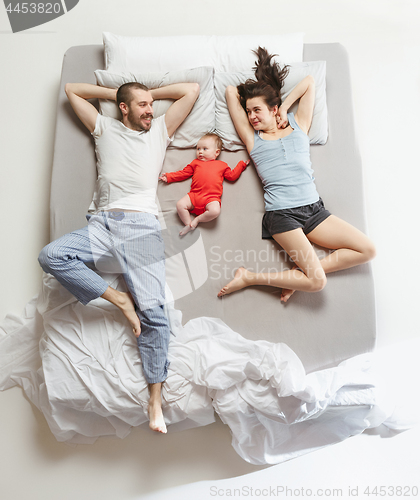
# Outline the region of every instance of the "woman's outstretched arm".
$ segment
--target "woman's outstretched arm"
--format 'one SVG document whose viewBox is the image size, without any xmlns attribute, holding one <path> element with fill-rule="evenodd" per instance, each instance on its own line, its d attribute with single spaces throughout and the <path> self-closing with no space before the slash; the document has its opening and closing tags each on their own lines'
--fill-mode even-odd
<svg viewBox="0 0 420 500">
<path fill-rule="evenodd" d="M 280 117 L 280 125 L 282 125 L 285 119 L 287 124 L 287 112 L 294 102 L 300 99 L 297 111 L 295 115 L 295 118 L 300 128 L 307 134 L 311 125 L 313 114 L 315 98 L 315 82 L 312 75 L 308 75 L 297 85 L 285 99 L 279 109 L 278 113 Z"/>
<path fill-rule="evenodd" d="M 234 124 L 236 131 L 244 144 L 249 154 L 254 147 L 254 130 L 250 124 L 246 113 L 240 103 L 237 88 L 233 86 L 228 86 L 226 89 L 226 99 L 230 115 Z"/>
</svg>

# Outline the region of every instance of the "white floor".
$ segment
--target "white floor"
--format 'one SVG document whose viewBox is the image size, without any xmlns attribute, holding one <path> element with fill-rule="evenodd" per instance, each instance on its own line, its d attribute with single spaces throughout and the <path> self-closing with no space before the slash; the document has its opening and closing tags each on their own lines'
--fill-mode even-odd
<svg viewBox="0 0 420 500">
<path fill-rule="evenodd" d="M 417 361 L 420 334 L 417 285 L 420 275 L 417 263 L 420 112 L 420 3 L 416 0 L 326 0 L 266 1 L 263 8 L 254 1 L 213 0 L 141 2 L 134 0 L 82 0 L 70 13 L 49 23 L 19 34 L 12 35 L 4 7 L 0 6 L 1 116 L 0 123 L 1 159 L 0 208 L 2 217 L 0 319 L 10 312 L 19 313 L 27 301 L 38 291 L 41 273 L 35 258 L 48 239 L 48 209 L 57 95 L 63 54 L 71 45 L 100 44 L 103 30 L 126 35 L 145 35 L 273 33 L 305 31 L 307 42 L 341 42 L 349 52 L 358 140 L 365 172 L 365 192 L 369 233 L 376 243 L 379 253 L 373 264 L 377 299 L 378 345 L 387 349 L 387 375 L 405 402 L 418 414 Z M 24 398 L 19 388 L 0 393 L 1 428 L 0 433 L 0 498 L 7 500 L 83 500 L 87 499 L 124 500 L 140 498 L 203 499 L 233 495 L 250 496 L 252 486 L 255 496 L 282 496 L 277 487 L 289 488 L 288 496 L 320 496 L 333 496 L 333 488 L 342 489 L 342 498 L 368 498 L 365 488 L 379 486 L 420 487 L 418 449 L 420 442 L 419 427 L 388 439 L 367 434 L 272 468 L 258 468 L 245 463 L 232 451 L 228 429 L 219 422 L 209 427 L 166 436 L 157 436 L 138 428 L 124 441 L 103 439 L 91 446 L 70 447 L 56 442 L 40 413 Z M 388 498 L 400 495 L 387 488 Z M 180 487 L 179 493 L 163 489 Z"/>
<path fill-rule="evenodd" d="M 382 496 L 380 486 L 387 497 L 400 496 L 420 496 L 420 458 L 417 451 L 420 443 L 420 428 L 418 421 L 420 406 L 417 396 L 420 377 L 420 369 L 417 362 L 420 343 L 419 339 L 395 344 L 391 347 L 382 349 L 378 353 L 377 372 L 387 388 L 386 398 L 390 401 L 394 401 L 401 418 L 409 416 L 413 418 L 414 427 L 405 432 L 397 433 L 385 428 L 369 431 L 332 446 L 285 463 L 239 477 L 217 481 L 212 479 L 140 496 L 141 500 L 174 500 L 197 499 L 204 500 L 226 496 L 279 498 L 306 496 L 355 498 L 369 498 L 368 491 L 372 493 L 371 497 L 375 497 L 374 488 L 377 487 L 378 496 Z"/>
</svg>

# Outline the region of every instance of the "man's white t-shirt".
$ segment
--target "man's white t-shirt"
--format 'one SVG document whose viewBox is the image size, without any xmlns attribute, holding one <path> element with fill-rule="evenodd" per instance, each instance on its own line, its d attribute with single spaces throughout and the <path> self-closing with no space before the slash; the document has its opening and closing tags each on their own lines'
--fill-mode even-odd
<svg viewBox="0 0 420 500">
<path fill-rule="evenodd" d="M 98 176 L 93 199 L 88 212 L 95 213 L 101 210 L 122 209 L 140 211 L 158 215 L 158 209 L 156 201 L 156 193 L 159 174 L 162 168 L 166 150 L 171 140 L 168 136 L 164 115 L 152 120 L 150 131 L 135 131 L 126 127 L 123 123 L 115 119 L 98 114 L 95 129 L 92 134 L 95 141 L 95 149 L 97 160 L 97 170 Z"/>
</svg>

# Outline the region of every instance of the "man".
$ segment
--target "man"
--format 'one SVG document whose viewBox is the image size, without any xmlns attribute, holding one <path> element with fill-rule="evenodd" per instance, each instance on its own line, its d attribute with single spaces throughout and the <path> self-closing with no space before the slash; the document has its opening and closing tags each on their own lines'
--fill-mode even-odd
<svg viewBox="0 0 420 500">
<path fill-rule="evenodd" d="M 167 375 L 167 353 L 170 334 L 167 319 L 163 313 L 165 279 L 163 243 L 157 218 L 156 189 L 166 150 L 172 136 L 190 112 L 199 94 L 199 85 L 194 83 L 181 83 L 151 90 L 138 83 L 128 83 L 115 90 L 88 84 L 68 83 L 64 89 L 76 114 L 95 139 L 98 178 L 87 227 L 64 236 L 46 246 L 40 253 L 39 262 L 44 271 L 51 274 L 84 305 L 100 296 L 117 306 L 128 320 L 137 339 L 144 372 L 150 391 L 148 411 L 150 429 L 162 433 L 167 431 L 162 411 L 161 386 Z M 124 293 L 111 287 L 92 268 L 103 269 L 110 253 L 118 265 L 129 291 Z M 94 98 L 116 100 L 122 114 L 122 121 L 102 116 L 88 100 Z M 175 100 L 164 116 L 153 120 L 153 100 L 170 99 Z"/>
</svg>

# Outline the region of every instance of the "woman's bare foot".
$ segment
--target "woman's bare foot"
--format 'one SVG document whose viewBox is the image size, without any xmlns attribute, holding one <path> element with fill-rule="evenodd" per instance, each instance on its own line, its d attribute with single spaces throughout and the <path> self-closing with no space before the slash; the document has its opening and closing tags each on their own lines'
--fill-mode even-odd
<svg viewBox="0 0 420 500">
<path fill-rule="evenodd" d="M 294 293 L 295 291 L 295 290 L 283 288 L 281 294 L 281 299 L 280 297 L 281 302 L 286 303 Z M 291 270 L 297 269 L 302 272 L 303 272 L 295 263 Z"/>
<path fill-rule="evenodd" d="M 221 297 L 225 295 L 241 289 L 249 285 L 249 280 L 250 272 L 243 267 L 239 267 L 235 273 L 233 281 L 231 281 L 220 290 L 217 297 Z"/>
<path fill-rule="evenodd" d="M 295 291 L 296 290 L 288 289 L 282 289 L 280 301 L 281 299 L 281 302 L 286 303 L 293 294 Z"/>
<path fill-rule="evenodd" d="M 165 423 L 161 406 L 159 403 L 155 403 L 151 401 L 148 406 L 149 422 L 149 426 L 151 430 L 165 434 L 167 433 L 167 429 Z"/>
</svg>

